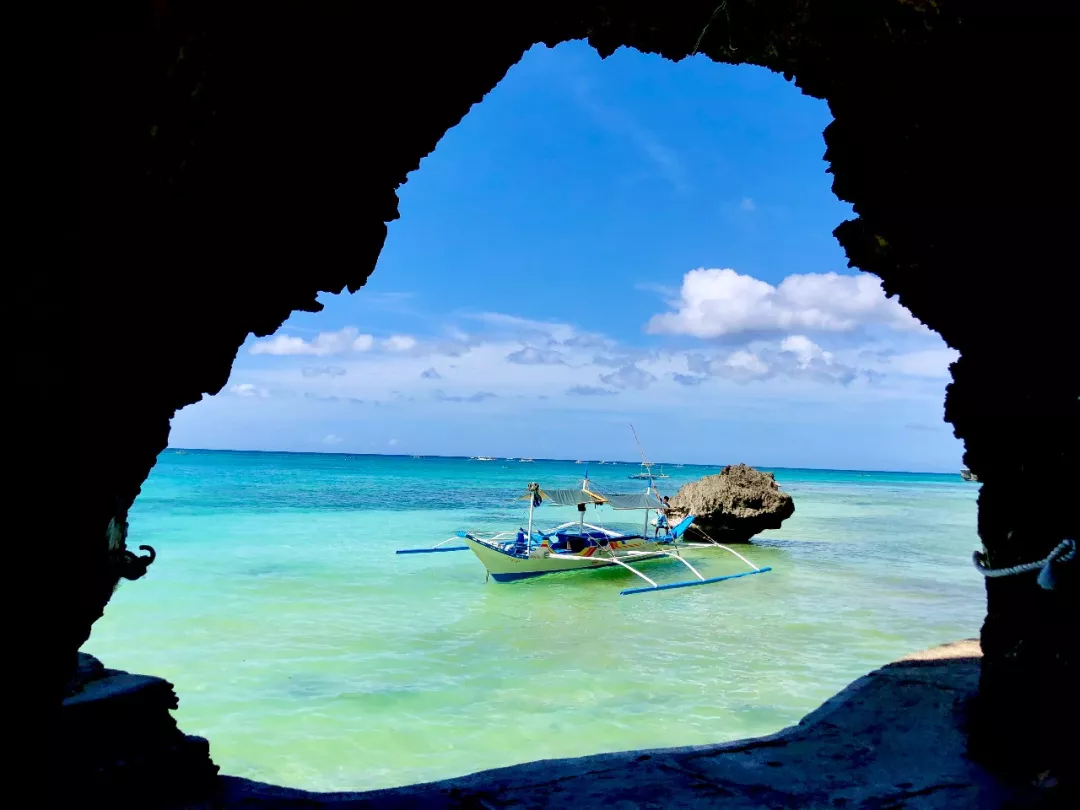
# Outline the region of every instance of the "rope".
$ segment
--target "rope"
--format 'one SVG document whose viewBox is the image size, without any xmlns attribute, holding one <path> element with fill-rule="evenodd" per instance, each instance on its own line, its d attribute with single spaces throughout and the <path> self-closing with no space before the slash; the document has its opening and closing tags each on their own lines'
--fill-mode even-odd
<svg viewBox="0 0 1080 810">
<path fill-rule="evenodd" d="M 1040 579 L 1040 585 L 1051 590 L 1053 584 L 1050 574 L 1050 566 L 1056 562 L 1067 562 L 1075 557 L 1077 549 L 1075 540 L 1067 538 L 1060 542 L 1045 558 L 1037 561 L 1005 568 L 994 569 L 989 566 L 986 553 L 981 551 L 974 551 L 972 557 L 974 566 L 983 576 L 992 578 L 1016 575 L 1041 570 Z M 1048 583 L 1050 587 L 1043 583 Z"/>
</svg>

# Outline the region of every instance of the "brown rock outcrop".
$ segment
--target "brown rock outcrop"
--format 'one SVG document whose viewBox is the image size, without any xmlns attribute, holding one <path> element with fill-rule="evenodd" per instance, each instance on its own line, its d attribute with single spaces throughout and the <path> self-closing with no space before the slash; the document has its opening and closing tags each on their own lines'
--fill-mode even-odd
<svg viewBox="0 0 1080 810">
<path fill-rule="evenodd" d="M 719 543 L 745 543 L 762 531 L 779 528 L 784 520 L 794 513 L 795 507 L 792 497 L 780 489 L 772 473 L 761 472 L 745 464 L 725 466 L 720 474 L 707 476 L 683 486 L 672 499 L 672 524 L 691 514 L 696 516 L 695 524 Z"/>
</svg>

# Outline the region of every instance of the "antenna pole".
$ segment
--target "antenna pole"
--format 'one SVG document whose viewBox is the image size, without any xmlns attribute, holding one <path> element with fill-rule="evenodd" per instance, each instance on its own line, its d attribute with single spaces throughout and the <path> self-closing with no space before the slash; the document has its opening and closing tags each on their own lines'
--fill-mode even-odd
<svg viewBox="0 0 1080 810">
<path fill-rule="evenodd" d="M 636 430 L 631 422 L 630 425 L 635 441 L 640 453 L 643 460 L 643 464 L 648 465 L 648 462 L 641 444 L 636 433 Z"/>
<path fill-rule="evenodd" d="M 539 487 L 538 483 L 530 483 L 528 487 L 529 504 L 528 519 L 528 536 L 526 542 L 526 549 L 531 548 L 533 525 L 533 516 L 537 494 L 539 493 Z"/>
<path fill-rule="evenodd" d="M 650 491 L 655 491 L 659 499 L 659 494 L 655 487 L 654 481 L 652 477 L 651 466 L 647 459 L 635 429 L 632 423 L 629 423 L 637 446 L 643 460 L 643 466 L 647 469 L 649 485 L 648 483 L 647 493 Z M 647 520 L 647 512 L 646 514 L 646 522 Z"/>
</svg>

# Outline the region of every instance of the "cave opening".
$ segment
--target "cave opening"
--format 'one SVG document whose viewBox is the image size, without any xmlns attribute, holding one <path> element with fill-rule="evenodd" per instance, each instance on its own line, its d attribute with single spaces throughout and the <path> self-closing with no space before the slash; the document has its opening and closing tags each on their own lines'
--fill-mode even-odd
<svg viewBox="0 0 1080 810">
<path fill-rule="evenodd" d="M 827 101 L 835 120 L 825 132 L 836 192 L 857 214 L 835 232 L 851 264 L 880 276 L 886 289 L 961 352 L 946 395 L 946 417 L 966 444 L 964 463 L 980 478 L 978 532 L 995 568 L 1031 563 L 1080 532 L 1074 508 L 1044 508 L 1048 489 L 1072 480 L 1080 453 L 1080 381 L 1074 358 L 1076 281 L 1069 239 L 1076 213 L 1063 194 L 1080 176 L 1069 105 L 1076 20 L 1056 4 L 840 0 L 824 3 L 547 4 L 515 19 L 472 6 L 367 8 L 345 2 L 292 4 L 157 3 L 106 17 L 89 10 L 73 83 L 62 55 L 54 100 L 78 86 L 77 126 L 65 117 L 53 135 L 79 140 L 79 223 L 56 238 L 48 217 L 37 223 L 46 241 L 74 247 L 84 284 L 57 285 L 55 272 L 22 272 L 9 309 L 28 415 L 21 429 L 44 443 L 20 471 L 26 481 L 52 480 L 57 459 L 69 453 L 70 404 L 42 346 L 65 358 L 64 334 L 51 319 L 56 310 L 83 316 L 78 351 L 79 526 L 63 535 L 42 598 L 48 616 L 41 662 L 47 686 L 65 697 L 53 703 L 65 772 L 53 781 L 79 793 L 207 791 L 216 786 L 203 743 L 168 731 L 169 684 L 143 680 L 148 702 L 100 717 L 85 696 L 78 654 L 121 579 L 139 579 L 148 564 L 123 546 L 126 515 L 167 439 L 174 412 L 225 386 L 237 351 L 249 333 L 268 338 L 293 311 L 312 311 L 319 293 L 362 287 L 398 214 L 395 188 L 531 46 L 586 38 L 604 56 L 624 45 L 677 60 L 697 51 L 720 63 L 753 63 L 792 77 L 804 92 Z M 971 750 L 951 758 L 1026 782 L 1071 784 L 1078 700 L 1071 686 L 1077 655 L 1075 590 L 1047 591 L 1032 576 L 989 580 L 974 711 L 958 711 Z M 45 516 L 57 508 L 49 488 L 37 486 L 22 513 Z M 849 785 L 867 776 L 853 763 L 840 777 Z M 1030 695 L 1048 696 L 1052 710 L 1031 710 Z M 161 327 L 198 322 L 199 330 Z"/>
<path fill-rule="evenodd" d="M 875 517 L 852 479 L 796 477 L 794 494 L 827 490 L 824 505 L 862 521 L 837 536 L 825 514 L 800 523 L 803 543 L 767 532 L 759 554 L 785 572 L 763 590 L 725 592 L 723 616 L 699 597 L 688 603 L 722 637 L 703 644 L 692 627 L 676 633 L 682 663 L 667 660 L 672 621 L 659 606 L 618 607 L 619 621 L 636 628 L 597 648 L 595 629 L 608 621 L 596 603 L 613 582 L 476 591 L 474 561 L 410 572 L 356 543 L 377 543 L 403 519 L 378 500 L 404 500 L 417 529 L 441 537 L 481 511 L 481 499 L 443 515 L 426 514 L 424 497 L 380 492 L 357 457 L 417 455 L 576 458 L 602 433 L 605 442 L 591 456 L 630 461 L 634 450 L 624 423 L 644 415 L 659 430 L 665 460 L 706 464 L 744 460 L 764 466 L 915 470 L 931 445 L 937 472 L 959 465 L 959 449 L 941 418 L 941 398 L 953 352 L 881 291 L 873 277 L 850 270 L 831 232 L 852 210 L 833 196 L 821 157 L 828 109 L 762 67 L 718 65 L 700 56 L 677 63 L 623 49 L 602 62 L 588 44 L 537 46 L 449 133 L 400 190 L 402 219 L 392 224 L 374 276 L 353 296 L 321 295 L 322 313 L 296 313 L 271 335 L 246 337 L 221 394 L 178 412 L 169 445 L 132 508 L 130 544 L 149 543 L 163 556 L 145 581 L 120 589 L 85 647 L 115 666 L 162 674 L 179 686 L 181 726 L 209 737 L 216 760 L 229 773 L 313 789 L 356 790 L 457 775 L 481 767 L 624 748 L 707 743 L 767 733 L 791 724 L 856 676 L 905 652 L 975 633 L 983 610 L 982 585 L 964 560 L 974 540 L 974 488 L 955 483 L 937 503 L 925 503 L 924 480 L 884 479 L 902 491 Z M 329 455 L 309 463 L 203 450 L 315 451 Z M 887 573 L 850 558 L 868 533 L 890 550 L 871 552 Z M 523 468 L 502 471 L 491 497 L 505 499 Z M 909 547 L 903 531 L 936 537 L 948 550 Z M 770 627 L 780 628 L 782 656 L 753 641 Z M 541 617 L 561 615 L 568 603 L 582 620 L 575 631 Z M 608 673 L 630 670 L 647 680 L 611 687 Z M 690 437 L 711 431 L 723 450 L 719 458 Z M 720 674 L 714 666 L 756 647 L 758 653 Z M 800 586 L 790 574 L 799 568 L 821 578 L 815 587 Z M 522 699 L 522 684 L 540 684 L 541 706 Z M 855 606 L 837 597 L 862 585 L 868 600 Z M 523 625 L 548 644 L 543 653 L 521 639 Z M 429 593 L 443 574 L 455 584 L 448 596 Z M 430 729 L 433 717 L 456 735 L 452 745 Z M 669 732 L 672 711 L 697 718 Z M 709 321 L 737 321 L 735 332 L 710 330 Z M 439 490 L 458 471 L 447 468 L 430 485 Z M 718 108 L 702 92 L 711 90 L 729 103 Z M 753 617 L 733 633 L 730 615 Z M 735 301 L 736 309 L 710 310 L 715 301 Z M 567 671 L 584 687 L 562 688 Z"/>
</svg>

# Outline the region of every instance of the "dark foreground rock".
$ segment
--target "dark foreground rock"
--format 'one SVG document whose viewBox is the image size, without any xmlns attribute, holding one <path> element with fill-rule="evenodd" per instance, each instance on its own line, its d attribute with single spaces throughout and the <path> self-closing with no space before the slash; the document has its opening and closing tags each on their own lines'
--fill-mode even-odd
<svg viewBox="0 0 1080 810">
<path fill-rule="evenodd" d="M 977 688 L 980 651 L 976 640 L 935 649 L 895 662 L 858 680 L 794 726 L 771 736 L 719 745 L 640 751 L 528 763 L 444 781 L 364 793 L 311 793 L 226 777 L 214 807 L 277 810 L 385 810 L 495 808 L 822 808 L 913 808 L 980 808 L 990 810 L 1048 805 L 1054 789 L 1005 785 L 966 757 L 963 729 L 969 700 Z"/>
<path fill-rule="evenodd" d="M 780 489 L 772 473 L 761 472 L 743 463 L 724 467 L 720 474 L 707 476 L 683 486 L 671 500 L 673 524 L 690 514 L 696 515 L 695 524 L 719 543 L 745 543 L 762 531 L 780 528 L 781 524 L 794 513 L 795 507 L 792 497 Z"/>
<path fill-rule="evenodd" d="M 170 712 L 179 705 L 172 684 L 161 678 L 109 669 L 91 655 L 80 653 L 77 669 L 68 687 L 59 715 L 54 746 L 54 777 L 49 785 L 55 807 L 152 808 L 185 806 L 217 789 L 217 768 L 210 759 L 207 740 L 181 733 Z"/>
</svg>

